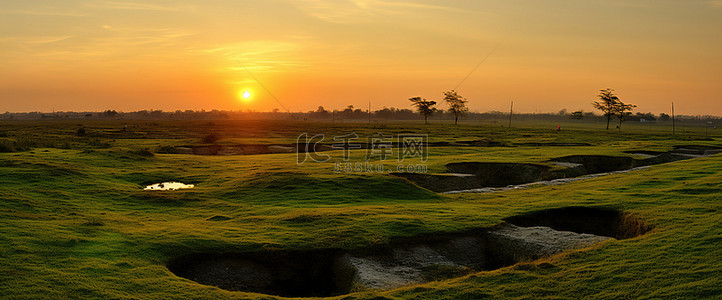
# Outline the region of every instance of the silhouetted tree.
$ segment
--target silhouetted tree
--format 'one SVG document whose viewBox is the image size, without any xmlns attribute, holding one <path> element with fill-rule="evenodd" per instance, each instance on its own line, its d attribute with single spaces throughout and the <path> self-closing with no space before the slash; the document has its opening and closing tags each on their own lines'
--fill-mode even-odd
<svg viewBox="0 0 722 300">
<path fill-rule="evenodd" d="M 583 111 L 579 110 L 581 111 L 576 111 L 571 113 L 570 118 L 573 119 L 579 119 L 577 120 L 583 119 L 584 116 Z"/>
<path fill-rule="evenodd" d="M 608 131 L 609 127 L 610 120 L 617 112 L 619 99 L 612 88 L 606 88 L 608 89 L 601 90 L 598 96 L 599 100 L 592 103 L 594 107 L 598 109 L 603 112 L 606 118 L 607 122 L 606 128 Z"/>
<path fill-rule="evenodd" d="M 396 111 L 394 108 L 382 107 L 384 108 L 375 112 L 375 113 L 378 118 L 385 119 L 389 119 L 393 118 Z"/>
<path fill-rule="evenodd" d="M 468 101 L 454 90 L 449 90 L 451 91 L 444 92 L 444 100 L 449 107 L 449 112 L 454 114 L 455 118 L 455 125 L 457 125 L 459 117 L 463 114 L 469 111 L 468 107 L 465 105 Z"/>
<path fill-rule="evenodd" d="M 323 106 L 319 106 L 316 111 L 312 112 L 311 111 L 311 115 L 317 118 L 323 119 L 330 118 L 330 114 Z"/>
<path fill-rule="evenodd" d="M 671 119 L 670 115 L 669 115 L 665 113 L 660 113 L 659 118 L 660 121 L 669 121 Z"/>
<path fill-rule="evenodd" d="M 106 117 L 113 118 L 111 117 L 116 117 L 118 114 L 118 112 L 114 110 L 107 110 L 103 112 L 103 116 Z"/>
<path fill-rule="evenodd" d="M 630 104 L 626 104 L 622 102 L 619 100 L 617 100 L 617 104 L 615 106 L 615 112 L 619 120 L 619 122 L 618 129 L 621 130 L 621 126 L 623 121 L 626 116 L 631 115 L 631 110 L 637 105 Z"/>
<path fill-rule="evenodd" d="M 409 99 L 416 108 L 419 113 L 423 115 L 425 120 L 425 124 L 428 124 L 428 117 L 431 116 L 436 109 L 434 106 L 436 105 L 436 102 L 431 100 L 427 100 L 423 98 L 419 97 L 413 97 Z"/>
</svg>

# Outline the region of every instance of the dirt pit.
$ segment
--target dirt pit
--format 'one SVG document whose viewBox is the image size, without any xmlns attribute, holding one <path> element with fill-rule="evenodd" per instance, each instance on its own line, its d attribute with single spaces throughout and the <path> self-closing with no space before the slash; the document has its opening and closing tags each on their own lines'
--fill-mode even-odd
<svg viewBox="0 0 722 300">
<path fill-rule="evenodd" d="M 480 162 L 464 162 L 460 163 L 452 163 L 445 165 L 449 173 L 435 174 L 411 173 L 392 173 L 392 175 L 405 178 L 426 188 L 436 192 L 443 192 L 475 189 L 485 187 L 500 187 L 537 181 L 541 180 L 548 176 L 548 171 L 550 167 L 541 165 L 524 163 L 502 163 Z"/>
<path fill-rule="evenodd" d="M 529 184 L 559 184 L 572 181 L 571 178 L 583 179 L 622 172 L 648 166 L 716 154 L 722 152 L 720 148 L 708 146 L 679 146 L 669 152 L 664 152 L 640 150 L 626 152 L 642 157 L 637 159 L 632 157 L 620 156 L 592 155 L 574 155 L 555 158 L 545 162 L 546 165 L 529 163 L 462 162 L 446 164 L 447 173 L 432 174 L 418 173 L 390 173 L 392 175 L 404 178 L 420 186 L 436 192 L 445 193 L 480 193 L 510 190 L 518 188 L 527 188 Z M 553 168 L 548 165 L 558 166 Z"/>
<path fill-rule="evenodd" d="M 565 207 L 563 208 L 551 209 L 533 212 L 526 214 L 505 218 L 504 221 L 520 226 L 526 227 L 533 226 L 543 226 L 562 231 L 569 231 L 579 233 L 586 233 L 595 235 L 612 237 L 618 239 L 625 239 L 635 237 L 644 234 L 652 229 L 651 227 L 642 221 L 616 209 L 608 208 L 572 207 Z"/>
<path fill-rule="evenodd" d="M 496 187 L 536 181 L 542 179 L 548 171 L 550 167 L 541 165 L 525 163 L 507 163 L 469 162 L 467 163 L 451 163 L 446 165 L 447 170 L 453 173 L 457 173 L 472 174 L 476 176 L 480 185 Z"/>
<path fill-rule="evenodd" d="M 168 265 L 169 270 L 177 275 L 200 283 L 234 291 L 243 291 L 290 297 L 320 297 L 341 295 L 369 289 L 391 289 L 407 285 L 461 276 L 477 271 L 490 270 L 555 254 L 566 250 L 582 248 L 613 238 L 621 239 L 634 237 L 645 233 L 651 229 L 645 223 L 617 210 L 605 208 L 569 207 L 534 212 L 505 219 L 506 222 L 492 228 L 480 228 L 464 232 L 429 235 L 363 249 L 351 250 L 326 249 L 303 251 L 269 251 L 246 253 L 196 253 L 172 260 Z"/>
<path fill-rule="evenodd" d="M 437 174 L 411 173 L 400 173 L 391 173 L 392 175 L 404 178 L 421 186 L 435 192 L 445 192 L 459 190 L 468 190 L 483 187 L 477 176 L 473 174 L 447 173 Z"/>
<path fill-rule="evenodd" d="M 170 263 L 168 268 L 177 275 L 203 284 L 216 286 L 222 289 L 233 291 L 244 291 L 290 297 L 299 296 L 305 297 L 318 296 L 329 296 L 347 293 L 351 288 L 351 274 L 343 273 L 352 271 L 342 269 L 343 265 L 337 262 L 341 254 L 333 249 L 301 252 L 273 251 L 254 253 L 224 254 L 194 254 L 177 259 Z"/>
<path fill-rule="evenodd" d="M 272 145 L 250 144 L 246 144 L 242 145 L 214 145 L 192 146 L 185 146 L 175 147 L 175 153 L 182 154 L 209 155 L 245 155 L 264 154 L 287 153 L 292 153 L 297 149 L 292 145 Z"/>
<path fill-rule="evenodd" d="M 587 174 L 609 172 L 630 169 L 634 166 L 634 159 L 630 157 L 621 157 L 598 155 L 573 155 L 553 159 L 550 161 L 571 163 L 583 165 Z"/>
<path fill-rule="evenodd" d="M 722 153 L 722 148 L 714 146 L 698 145 L 677 145 L 679 146 L 674 146 L 674 150 L 670 151 L 673 153 L 683 154 L 696 155 L 712 155 Z"/>
</svg>

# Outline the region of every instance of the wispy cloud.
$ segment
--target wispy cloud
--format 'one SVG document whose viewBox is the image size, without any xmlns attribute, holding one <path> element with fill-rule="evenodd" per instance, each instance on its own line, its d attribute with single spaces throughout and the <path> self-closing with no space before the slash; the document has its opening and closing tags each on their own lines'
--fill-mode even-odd
<svg viewBox="0 0 722 300">
<path fill-rule="evenodd" d="M 41 5 L 37 5 L 33 2 L 29 2 L 23 5 L 12 8 L 8 8 L 0 9 L 0 15 L 16 15 L 39 16 L 56 16 L 79 17 L 91 16 L 97 13 L 96 9 L 111 10 L 150 11 L 160 11 L 175 12 L 183 10 L 193 10 L 195 6 L 175 4 L 173 5 L 160 5 L 151 3 L 148 1 L 95 1 L 77 5 L 68 4 L 61 8 L 57 7 L 50 7 Z"/>
<path fill-rule="evenodd" d="M 33 9 L 19 10 L 10 9 L 8 10 L 0 10 L 0 15 L 17 15 L 40 16 L 54 16 L 77 17 L 82 17 L 87 16 L 87 14 L 75 12 L 67 11 L 50 10 L 46 11 L 47 10 L 37 10 Z"/>
<path fill-rule="evenodd" d="M 309 64 L 299 59 L 298 53 L 302 48 L 300 44 L 293 42 L 269 40 L 258 40 L 224 45 L 212 48 L 198 50 L 199 53 L 208 54 L 225 58 L 228 64 L 225 68 L 232 71 L 273 71 L 282 70 L 286 71 L 295 68 L 303 68 Z"/>
<path fill-rule="evenodd" d="M 129 46 L 139 46 L 152 44 L 169 46 L 177 44 L 180 39 L 194 35 L 197 33 L 191 31 L 175 28 L 146 28 L 128 27 L 104 25 L 100 27 L 106 32 L 107 38 L 109 40 L 120 45 Z"/>
<path fill-rule="evenodd" d="M 332 23 L 356 23 L 365 21 L 377 15 L 374 12 L 351 0 L 328 1 L 318 0 L 298 0 L 290 2 L 302 11 L 311 16 Z"/>
<path fill-rule="evenodd" d="M 71 34 L 66 36 L 47 36 L 25 37 L 4 37 L 0 38 L 0 43 L 13 44 L 49 44 L 62 41 L 69 39 L 73 37 Z"/>
<path fill-rule="evenodd" d="M 369 21 L 382 16 L 396 14 L 404 14 L 414 10 L 431 10 L 462 11 L 456 8 L 448 6 L 405 1 L 360 0 L 336 0 L 332 1 L 324 0 L 294 0 L 291 3 L 304 12 L 309 15 L 331 23 L 360 23 Z"/>
<path fill-rule="evenodd" d="M 364 8 L 384 10 L 384 8 L 386 12 L 402 12 L 398 9 L 427 9 L 438 10 L 457 11 L 461 11 L 460 9 L 448 6 L 441 5 L 420 3 L 416 2 L 394 1 L 372 0 L 351 0 L 355 3 L 360 7 Z"/>
<path fill-rule="evenodd" d="M 155 5 L 155 4 L 148 3 L 145 1 L 102 1 L 94 4 L 95 6 L 109 9 L 126 10 L 136 10 L 159 11 L 176 11 L 180 10 L 178 7 L 172 6 Z"/>
<path fill-rule="evenodd" d="M 43 37 L 36 38 L 33 40 L 27 41 L 27 43 L 36 44 L 49 44 L 64 41 L 73 38 L 72 34 L 67 36 L 53 37 L 47 37 L 43 38 Z"/>
<path fill-rule="evenodd" d="M 706 2 L 708 3 L 708 4 L 715 7 L 722 7 L 722 0 L 711 0 Z"/>
<path fill-rule="evenodd" d="M 4 49 L 0 56 L 8 59 L 19 60 L 35 57 L 52 58 L 57 61 L 74 61 L 80 59 L 88 61 L 95 59 L 105 62 L 118 62 L 130 59 L 139 59 L 145 57 L 151 60 L 160 59 L 171 50 L 177 56 L 182 56 L 191 47 L 187 38 L 195 34 L 191 31 L 174 28 L 153 28 L 125 27 L 104 25 L 73 30 L 67 30 L 67 34 L 24 36 L 19 35 L 0 37 L 0 48 Z"/>
</svg>

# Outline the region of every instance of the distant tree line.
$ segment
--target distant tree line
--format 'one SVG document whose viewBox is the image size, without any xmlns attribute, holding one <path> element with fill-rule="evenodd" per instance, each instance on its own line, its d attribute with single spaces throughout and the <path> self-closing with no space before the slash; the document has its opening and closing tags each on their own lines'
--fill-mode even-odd
<svg viewBox="0 0 722 300">
<path fill-rule="evenodd" d="M 211 110 L 213 111 L 195 110 L 173 111 L 147 110 L 128 112 L 118 112 L 112 116 L 99 112 L 58 112 L 54 113 L 30 112 L 10 112 L 0 113 L 0 119 L 5 120 L 95 119 L 153 120 L 220 120 L 225 119 L 234 120 L 245 119 L 272 120 L 293 120 L 340 121 L 348 120 L 357 121 L 368 120 L 368 111 L 359 109 L 327 110 L 321 106 L 321 110 L 288 113 L 280 112 L 234 111 Z M 514 120 L 554 120 L 575 119 L 578 114 L 581 120 L 588 120 L 603 121 L 605 117 L 586 111 L 576 111 L 569 113 L 564 110 L 556 113 L 514 113 Z M 423 120 L 423 116 L 411 109 L 405 108 L 385 107 L 371 111 L 372 120 Z M 464 113 L 464 119 L 469 121 L 500 120 L 508 118 L 509 112 L 491 111 L 487 112 L 468 112 Z M 625 121 L 637 121 L 662 122 L 670 120 L 670 115 L 664 113 L 658 114 L 637 112 L 626 116 Z M 693 116 L 689 115 L 677 115 L 676 119 L 681 121 L 720 122 L 722 118 L 718 116 L 704 115 Z M 457 116 L 449 110 L 437 109 L 428 120 L 436 120 L 453 121 Z"/>
<path fill-rule="evenodd" d="M 439 102 L 419 97 L 408 98 L 414 109 L 387 107 L 372 111 L 356 108 L 352 104 L 341 110 L 328 110 L 322 106 L 313 111 L 281 113 L 277 108 L 271 112 L 204 110 L 178 110 L 174 111 L 146 110 L 127 112 L 119 112 L 115 110 L 107 110 L 100 112 L 56 112 L 50 113 L 32 112 L 16 113 L 6 112 L 0 115 L 0 119 L 9 120 L 72 119 L 114 119 L 137 120 L 218 120 L 222 119 L 241 120 L 245 119 L 264 120 L 299 120 L 322 121 L 356 121 L 373 119 L 375 121 L 408 120 L 423 120 L 427 123 L 431 120 L 453 120 L 456 125 L 461 117 L 470 120 L 495 122 L 509 118 L 509 112 L 490 111 L 482 113 L 470 112 L 467 105 L 469 101 L 453 89 L 442 93 L 446 110 L 435 107 Z M 614 90 L 609 88 L 600 91 L 592 105 L 601 112 L 602 116 L 580 110 L 571 112 L 564 108 L 556 113 L 515 113 L 514 120 L 534 120 L 557 121 L 565 119 L 605 121 L 607 130 L 612 119 L 617 119 L 620 130 L 623 121 L 653 122 L 665 122 L 671 119 L 670 115 L 663 113 L 656 115 L 652 113 L 631 112 L 637 106 L 622 102 Z M 676 120 L 689 122 L 720 123 L 722 118 L 718 116 L 706 115 L 691 116 L 687 115 L 677 115 Z"/>
</svg>

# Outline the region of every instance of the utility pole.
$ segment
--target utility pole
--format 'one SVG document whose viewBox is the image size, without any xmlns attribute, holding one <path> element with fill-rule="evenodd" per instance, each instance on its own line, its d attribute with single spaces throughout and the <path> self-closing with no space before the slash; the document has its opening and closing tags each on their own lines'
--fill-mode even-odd
<svg viewBox="0 0 722 300">
<path fill-rule="evenodd" d="M 705 136 L 708 137 L 708 131 L 710 126 L 712 122 L 706 122 L 705 127 Z"/>
<path fill-rule="evenodd" d="M 511 101 L 510 111 L 509 118 L 509 123 L 508 127 L 511 128 L 512 119 L 513 111 L 513 101 Z"/>
<path fill-rule="evenodd" d="M 369 102 L 368 109 L 368 123 L 370 126 L 371 122 L 371 112 L 370 110 L 371 106 L 371 102 Z"/>
<path fill-rule="evenodd" d="M 675 115 L 674 108 L 674 104 L 673 101 L 671 107 L 672 119 L 673 131 L 673 135 L 675 135 Z"/>
</svg>

